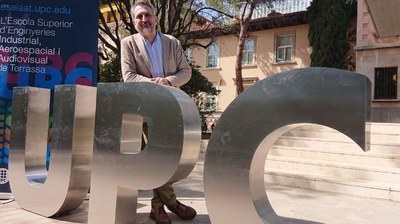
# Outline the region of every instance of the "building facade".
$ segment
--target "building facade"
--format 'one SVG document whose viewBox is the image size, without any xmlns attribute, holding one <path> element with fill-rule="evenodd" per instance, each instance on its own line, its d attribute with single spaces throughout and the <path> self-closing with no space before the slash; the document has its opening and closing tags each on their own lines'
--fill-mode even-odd
<svg viewBox="0 0 400 224">
<path fill-rule="evenodd" d="M 371 117 L 372 121 L 381 122 L 400 122 L 400 94 L 398 82 L 398 71 L 400 64 L 400 24 L 397 18 L 397 12 L 400 7 L 400 1 L 396 0 L 392 1 L 387 1 L 383 4 L 376 1 L 364 0 L 358 0 L 357 30 L 356 61 L 356 71 L 367 76 L 372 81 L 372 90 L 371 94 L 372 102 L 372 110 Z"/>
<path fill-rule="evenodd" d="M 305 12 L 311 1 L 287 1 L 285 6 L 280 6 L 280 10 L 287 13 L 273 13 L 268 15 L 262 8 L 258 7 L 255 12 L 254 17 L 250 24 L 249 32 L 243 52 L 242 69 L 243 84 L 245 90 L 252 85 L 260 80 L 281 72 L 310 66 L 310 58 L 311 50 L 308 39 L 308 33 L 309 27 L 305 19 Z M 188 52 L 193 63 L 200 66 L 200 72 L 222 92 L 217 96 L 209 96 L 205 95 L 204 99 L 210 108 L 203 108 L 206 110 L 214 110 L 216 111 L 208 120 L 209 127 L 218 120 L 219 116 L 237 96 L 236 89 L 235 66 L 238 37 L 237 33 L 232 32 L 215 37 L 212 44 L 206 49 L 199 47 L 191 47 Z M 206 37 L 197 39 L 198 43 L 204 45 L 210 42 L 210 38 Z"/>
<path fill-rule="evenodd" d="M 298 25 L 251 32 L 245 44 L 244 55 L 242 62 L 243 69 L 242 70 L 243 81 L 245 89 L 258 81 L 270 76 L 281 72 L 298 68 L 309 67 L 311 50 L 308 43 L 308 24 Z M 235 75 L 236 46 L 239 39 L 234 35 L 218 36 L 212 45 L 207 49 L 199 47 L 193 48 L 191 53 L 193 62 L 200 67 L 201 73 L 218 88 L 221 92 L 218 98 L 217 111 L 221 112 L 229 105 L 236 96 Z M 210 40 L 207 39 L 198 41 L 204 44 Z"/>
</svg>

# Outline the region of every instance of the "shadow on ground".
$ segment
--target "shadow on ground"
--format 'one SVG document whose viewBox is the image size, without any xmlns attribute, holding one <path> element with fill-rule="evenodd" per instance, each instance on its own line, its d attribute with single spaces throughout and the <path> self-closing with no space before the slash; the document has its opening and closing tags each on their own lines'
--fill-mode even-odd
<svg viewBox="0 0 400 224">
<path fill-rule="evenodd" d="M 311 221 L 309 220 L 304 220 L 292 218 L 282 217 L 280 217 L 280 218 L 284 224 L 323 224 L 325 223 Z"/>
</svg>

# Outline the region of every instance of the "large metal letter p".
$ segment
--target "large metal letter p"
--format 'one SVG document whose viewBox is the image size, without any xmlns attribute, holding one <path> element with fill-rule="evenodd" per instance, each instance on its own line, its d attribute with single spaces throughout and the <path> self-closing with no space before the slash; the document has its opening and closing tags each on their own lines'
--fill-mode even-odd
<svg viewBox="0 0 400 224">
<path fill-rule="evenodd" d="M 197 160 L 200 147 L 200 117 L 197 109 L 192 99 L 186 94 L 178 89 L 150 83 L 109 83 L 98 85 L 97 105 L 91 187 L 91 194 L 89 214 L 89 223 L 135 223 L 138 190 L 154 189 L 167 183 L 173 183 L 182 179 L 189 175 Z M 143 120 L 148 124 L 148 142 L 144 150 L 140 152 Z"/>
</svg>

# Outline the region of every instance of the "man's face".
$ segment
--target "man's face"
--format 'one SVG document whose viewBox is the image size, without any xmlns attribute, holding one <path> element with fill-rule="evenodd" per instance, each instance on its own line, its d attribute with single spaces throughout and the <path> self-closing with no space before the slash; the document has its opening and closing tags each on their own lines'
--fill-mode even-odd
<svg viewBox="0 0 400 224">
<path fill-rule="evenodd" d="M 138 5 L 134 10 L 134 16 L 135 14 L 134 23 L 135 29 L 145 38 L 151 38 L 155 36 L 156 32 L 156 30 L 157 20 L 155 16 L 152 12 L 151 8 L 145 5 Z"/>
</svg>

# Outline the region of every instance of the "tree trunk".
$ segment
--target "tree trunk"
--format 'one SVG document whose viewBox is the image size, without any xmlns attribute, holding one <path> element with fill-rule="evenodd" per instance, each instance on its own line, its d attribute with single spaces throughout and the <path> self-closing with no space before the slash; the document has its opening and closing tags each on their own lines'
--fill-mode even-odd
<svg viewBox="0 0 400 224">
<path fill-rule="evenodd" d="M 242 66 L 243 50 L 245 42 L 247 38 L 248 33 L 248 29 L 255 6 L 255 3 L 256 2 L 252 1 L 247 3 L 246 4 L 242 13 L 240 23 L 240 30 L 239 37 L 236 54 L 235 72 L 236 78 L 236 89 L 237 95 L 238 95 L 244 91 L 242 72 Z M 250 7 L 248 13 L 246 13 L 247 6 L 248 7 Z"/>
</svg>

